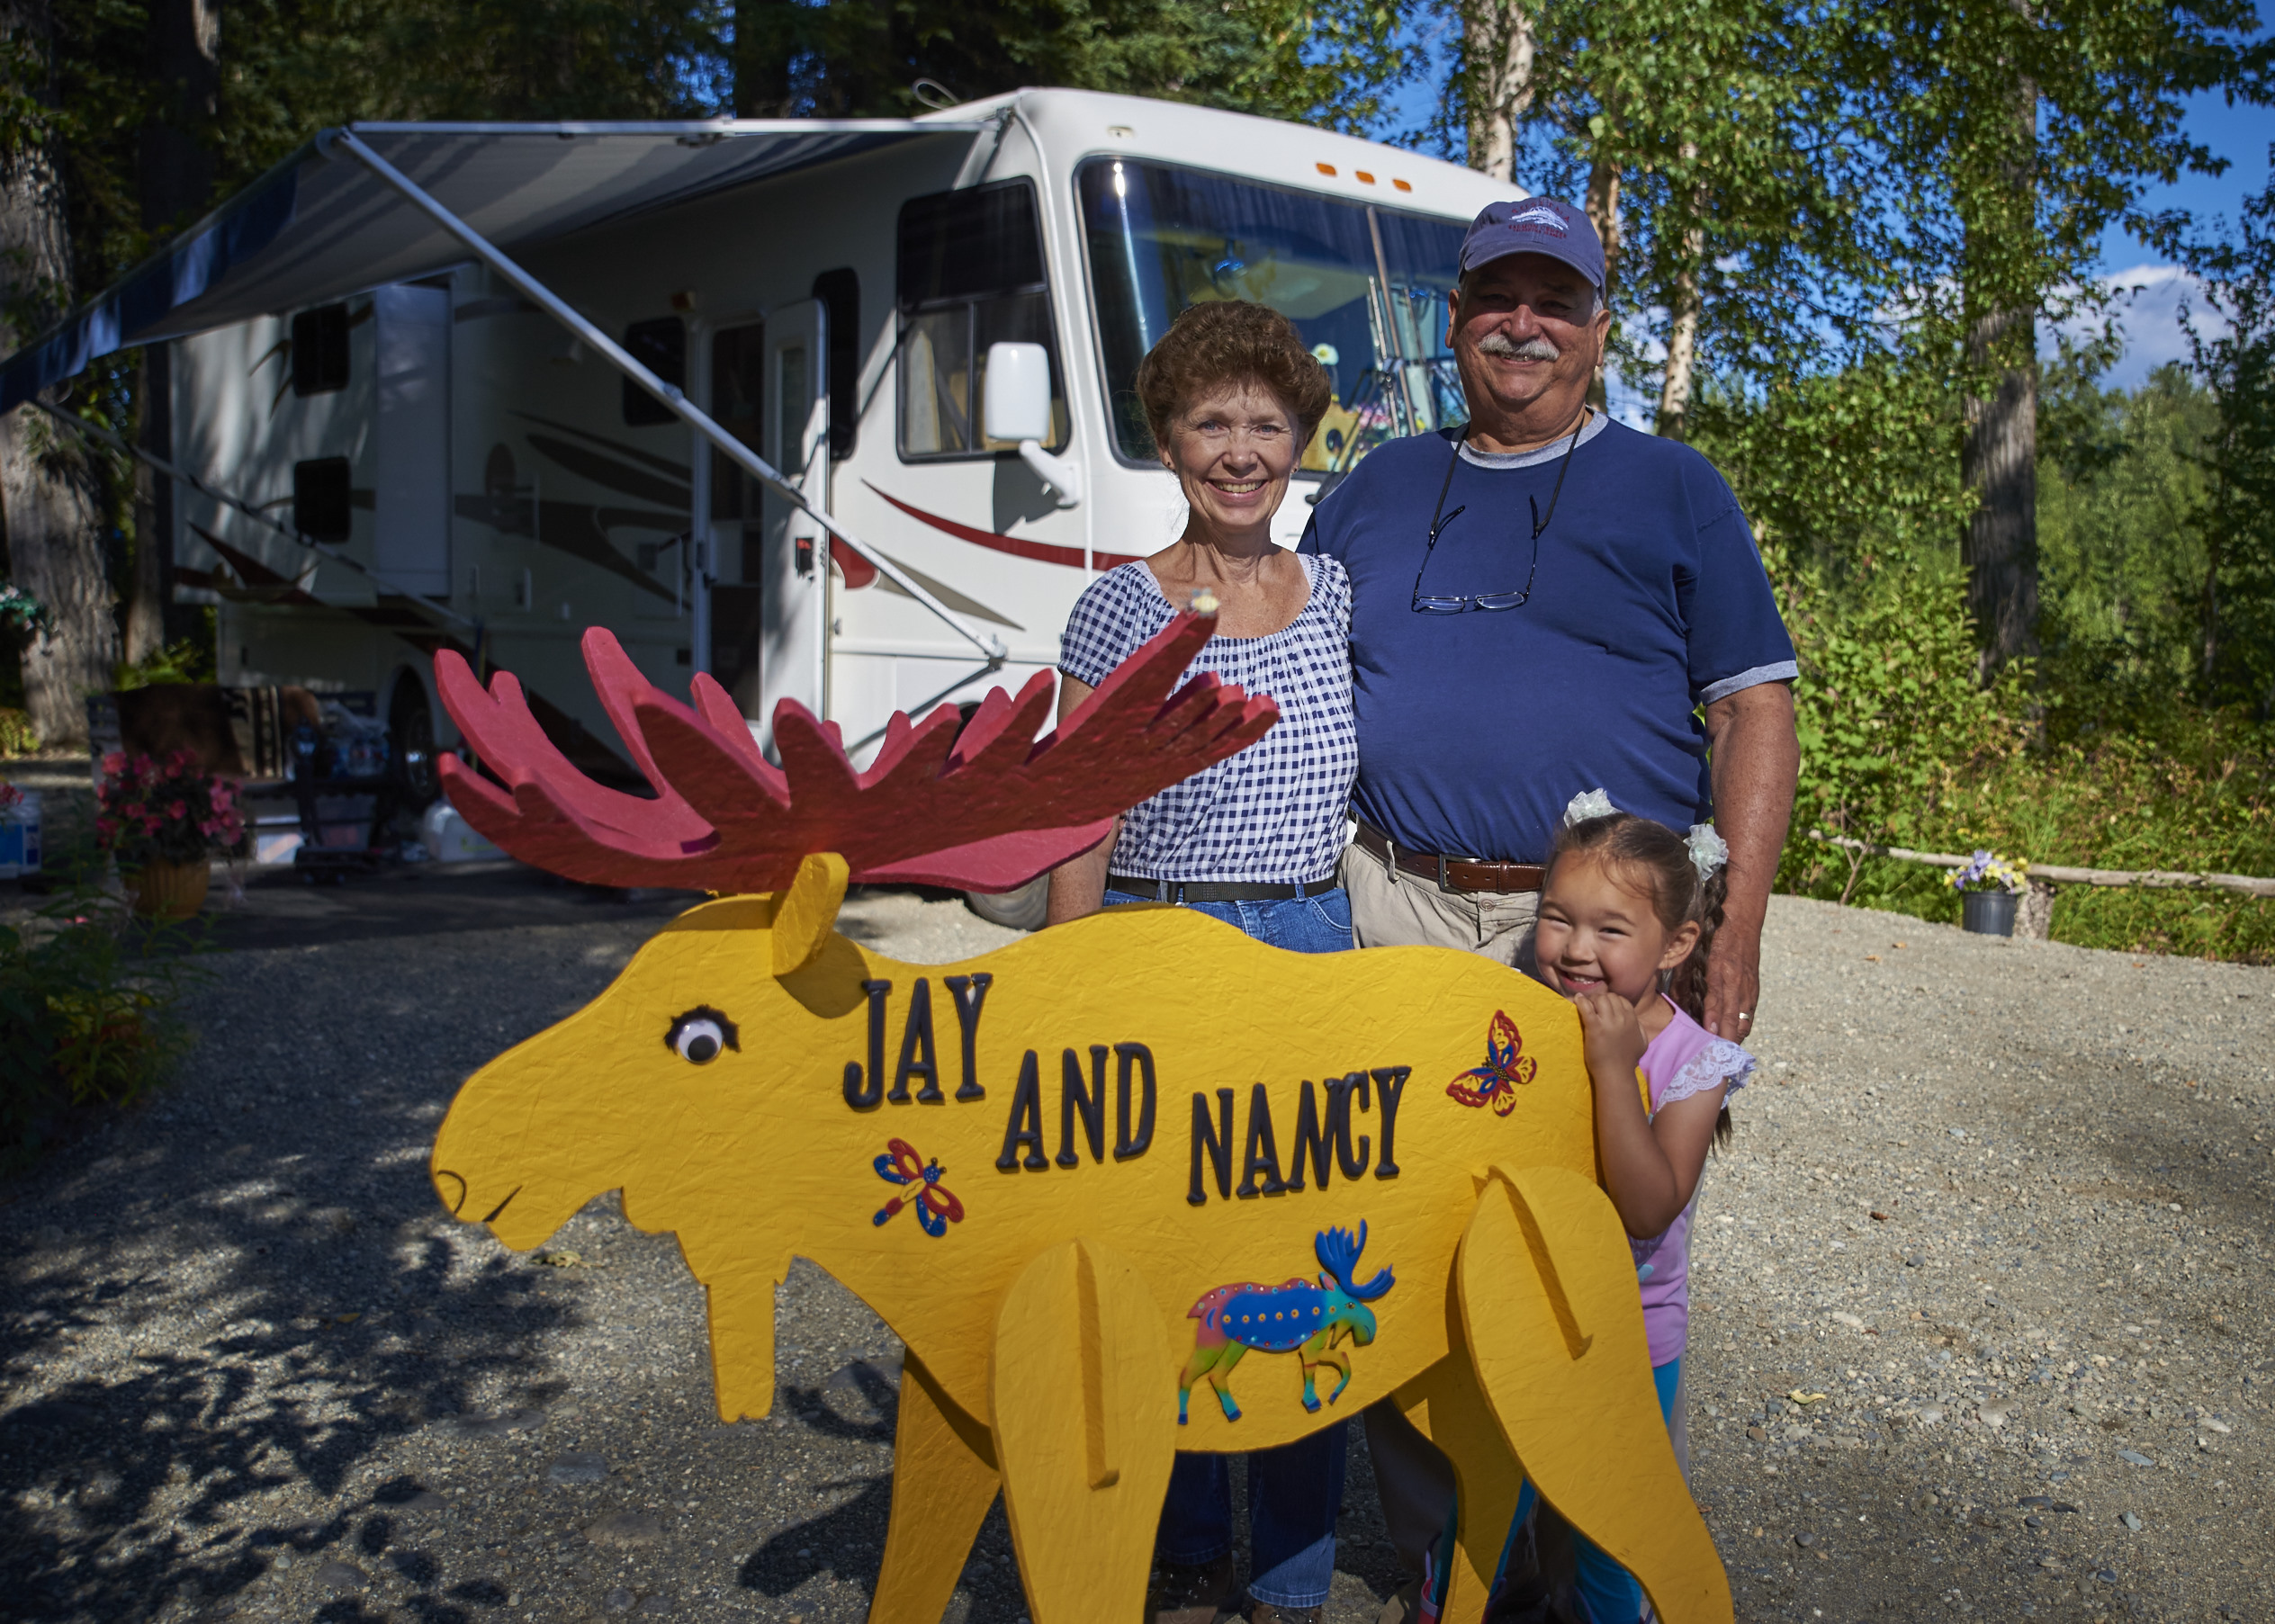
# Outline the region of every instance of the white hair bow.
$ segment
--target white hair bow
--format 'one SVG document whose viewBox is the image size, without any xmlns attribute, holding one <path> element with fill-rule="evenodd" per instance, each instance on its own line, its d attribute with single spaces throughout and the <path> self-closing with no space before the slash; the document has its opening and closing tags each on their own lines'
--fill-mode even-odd
<svg viewBox="0 0 2275 1624">
<path fill-rule="evenodd" d="M 1729 853 L 1727 843 L 1710 822 L 1692 825 L 1688 832 L 1686 844 L 1692 862 L 1702 883 L 1727 863 Z"/>
<path fill-rule="evenodd" d="M 1563 826 L 1570 827 L 1584 821 L 1614 815 L 1617 810 L 1611 802 L 1605 791 L 1600 787 L 1576 794 L 1569 802 L 1563 816 Z"/>
</svg>

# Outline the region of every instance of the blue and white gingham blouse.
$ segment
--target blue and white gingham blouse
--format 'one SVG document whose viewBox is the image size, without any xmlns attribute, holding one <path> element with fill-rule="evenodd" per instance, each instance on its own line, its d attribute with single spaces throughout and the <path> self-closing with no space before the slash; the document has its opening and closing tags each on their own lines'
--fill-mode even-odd
<svg viewBox="0 0 2275 1624">
<path fill-rule="evenodd" d="M 1159 794 L 1128 812 L 1110 866 L 1113 874 L 1178 881 L 1317 882 L 1331 876 L 1344 841 L 1346 808 L 1358 762 L 1348 641 L 1352 600 L 1349 579 L 1338 560 L 1302 555 L 1311 590 L 1302 611 L 1289 626 L 1263 637 L 1212 637 L 1188 669 L 1187 677 L 1209 671 L 1253 695 L 1270 695 L 1280 706 L 1280 720 L 1262 739 L 1237 755 Z M 1062 637 L 1061 672 L 1095 687 L 1136 649 L 1166 627 L 1175 613 L 1148 567 L 1142 561 L 1118 567 L 1095 580 L 1079 598 Z"/>
</svg>

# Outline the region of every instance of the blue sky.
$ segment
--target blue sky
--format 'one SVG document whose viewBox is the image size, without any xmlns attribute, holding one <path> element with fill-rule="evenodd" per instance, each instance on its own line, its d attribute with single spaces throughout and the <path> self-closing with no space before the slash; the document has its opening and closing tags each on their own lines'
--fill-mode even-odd
<svg viewBox="0 0 2275 1624">
<path fill-rule="evenodd" d="M 2230 163 L 2221 175 L 2185 175 L 2172 185 L 2153 187 L 2142 202 L 2149 210 L 2186 209 L 2197 218 L 2199 230 L 2209 232 L 2215 216 L 2225 216 L 2232 229 L 2244 200 L 2263 191 L 2269 181 L 2269 145 L 2275 140 L 2275 109 L 2240 103 L 2231 107 L 2217 93 L 2189 97 L 2185 121 L 2190 135 Z M 2101 238 L 2101 275 L 2123 291 L 2119 320 L 2127 340 L 2125 354 L 2104 380 L 2110 388 L 2135 389 L 2162 363 L 2186 357 L 2189 346 L 2179 321 L 2179 306 L 2193 291 L 2187 275 L 2113 221 Z M 1439 90 L 1438 75 L 1428 82 L 1407 86 L 1392 103 L 1389 123 L 1393 130 L 1418 130 L 1432 115 Z"/>
</svg>

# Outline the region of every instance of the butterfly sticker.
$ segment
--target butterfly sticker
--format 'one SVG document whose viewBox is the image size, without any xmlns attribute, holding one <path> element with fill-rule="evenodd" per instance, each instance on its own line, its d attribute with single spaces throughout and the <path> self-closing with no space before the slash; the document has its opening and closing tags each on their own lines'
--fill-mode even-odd
<svg viewBox="0 0 2275 1624">
<path fill-rule="evenodd" d="M 1506 1012 L 1497 1011 L 1488 1026 L 1486 1063 L 1461 1073 L 1448 1087 L 1447 1093 L 1461 1104 L 1475 1108 L 1490 1104 L 1497 1115 L 1506 1116 L 1515 1107 L 1515 1089 L 1533 1081 L 1538 1066 L 1534 1058 L 1522 1055 L 1522 1038 L 1517 1027 Z"/>
<path fill-rule="evenodd" d="M 961 1221 L 965 1215 L 962 1202 L 940 1180 L 944 1171 L 936 1160 L 927 1162 L 909 1143 L 896 1137 L 889 1140 L 887 1153 L 873 1159 L 877 1176 L 891 1183 L 911 1188 L 893 1198 L 873 1216 L 873 1223 L 880 1227 L 905 1206 L 913 1206 L 920 1226 L 935 1239 L 945 1235 L 949 1224 Z"/>
</svg>

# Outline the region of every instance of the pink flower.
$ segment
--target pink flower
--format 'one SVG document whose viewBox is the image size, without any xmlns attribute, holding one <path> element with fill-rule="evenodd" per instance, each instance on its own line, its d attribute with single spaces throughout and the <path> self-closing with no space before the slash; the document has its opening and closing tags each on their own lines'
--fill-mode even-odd
<svg viewBox="0 0 2275 1624">
<path fill-rule="evenodd" d="M 99 817 L 96 821 L 98 835 L 106 839 L 115 836 L 119 826 L 117 820 L 108 817 Z"/>
<path fill-rule="evenodd" d="M 106 775 L 115 776 L 123 773 L 127 766 L 127 758 L 121 751 L 113 751 L 106 754 L 103 759 L 102 765 Z"/>
<path fill-rule="evenodd" d="M 140 802 L 129 803 L 122 810 L 128 819 L 139 819 L 145 816 L 146 809 Z"/>
<path fill-rule="evenodd" d="M 167 811 L 167 817 L 175 820 L 186 818 L 188 809 L 185 802 L 177 799 L 172 803 Z"/>
<path fill-rule="evenodd" d="M 159 832 L 161 826 L 161 821 L 156 815 L 145 819 L 145 832 L 149 835 L 154 836 Z"/>
</svg>

